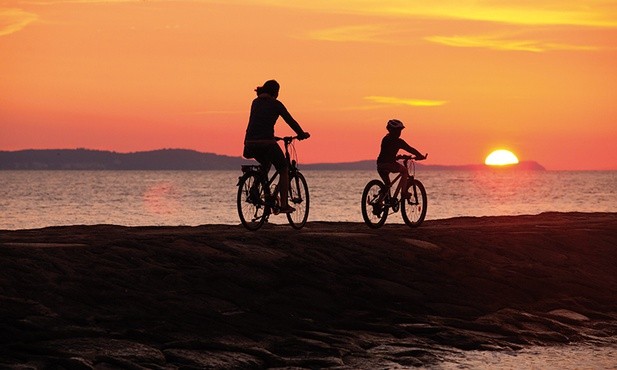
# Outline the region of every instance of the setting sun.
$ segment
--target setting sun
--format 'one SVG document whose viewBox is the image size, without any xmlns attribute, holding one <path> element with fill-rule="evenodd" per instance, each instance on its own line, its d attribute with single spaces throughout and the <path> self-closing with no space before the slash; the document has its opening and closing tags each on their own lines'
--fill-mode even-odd
<svg viewBox="0 0 617 370">
<path fill-rule="evenodd" d="M 487 156 L 485 160 L 485 165 L 496 166 L 502 166 L 507 165 L 518 164 L 519 162 L 518 158 L 509 150 L 500 149 L 494 151 Z"/>
</svg>

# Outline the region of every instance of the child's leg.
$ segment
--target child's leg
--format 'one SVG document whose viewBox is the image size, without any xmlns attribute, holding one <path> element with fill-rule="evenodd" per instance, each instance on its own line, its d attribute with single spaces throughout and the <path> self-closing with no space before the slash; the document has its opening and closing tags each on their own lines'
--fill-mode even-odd
<svg viewBox="0 0 617 370">
<path fill-rule="evenodd" d="M 408 174 L 407 170 L 404 166 L 397 162 L 398 166 L 398 171 L 401 175 L 401 187 L 402 191 L 401 192 L 402 198 L 407 199 L 411 196 L 408 192 Z"/>
<path fill-rule="evenodd" d="M 389 174 L 390 173 L 382 171 L 378 171 L 379 174 L 382 180 L 386 186 L 387 187 L 391 186 L 390 185 L 390 181 Z"/>
<path fill-rule="evenodd" d="M 388 187 L 390 186 L 391 182 L 390 178 L 389 173 L 393 172 L 397 172 L 397 170 L 393 168 L 392 164 L 388 163 L 379 163 L 377 167 L 377 171 L 387 188 Z"/>
</svg>

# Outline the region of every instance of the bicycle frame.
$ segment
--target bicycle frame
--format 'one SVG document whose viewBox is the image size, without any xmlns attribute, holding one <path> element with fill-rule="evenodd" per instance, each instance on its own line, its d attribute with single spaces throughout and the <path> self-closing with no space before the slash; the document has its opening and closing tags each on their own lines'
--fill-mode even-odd
<svg viewBox="0 0 617 370">
<path fill-rule="evenodd" d="M 384 184 L 388 190 L 387 197 L 398 199 L 399 193 L 403 192 L 402 191 L 402 183 L 401 179 L 403 175 L 399 173 L 393 179 L 389 181 L 389 185 Z M 408 184 L 414 184 L 415 171 L 415 167 L 412 160 L 412 163 L 413 170 L 410 169 L 409 162 L 413 159 L 408 156 L 399 156 L 398 159 L 402 159 L 408 175 Z M 414 199 L 417 199 L 416 187 L 412 185 L 413 189 L 413 194 Z M 392 189 L 396 183 L 394 194 L 392 194 Z"/>
<path fill-rule="evenodd" d="M 361 210 L 364 221 L 370 228 L 380 228 L 385 222 L 388 215 L 396 213 L 400 211 L 405 224 L 411 227 L 417 227 L 423 222 L 426 215 L 426 209 L 427 199 L 426 190 L 423 184 L 415 178 L 415 162 L 416 158 L 408 155 L 398 155 L 395 160 L 399 161 L 402 160 L 406 173 L 400 172 L 390 181 L 390 172 L 386 174 L 380 173 L 381 179 L 374 179 L 369 181 L 364 188 L 362 195 L 361 206 Z M 402 177 L 407 175 L 408 179 L 407 183 L 408 189 L 403 188 Z M 409 198 L 401 196 L 407 191 L 410 193 Z M 425 159 L 426 155 L 421 158 Z"/>
<path fill-rule="evenodd" d="M 399 193 L 402 189 L 402 182 L 399 180 L 403 177 L 400 173 L 392 180 L 390 180 L 390 185 L 387 185 L 388 193 L 388 194 L 392 199 L 392 197 L 397 198 Z M 392 188 L 395 182 L 397 186 L 396 186 L 394 194 L 391 193 L 392 189 Z"/>
<path fill-rule="evenodd" d="M 267 208 L 263 217 L 267 218 L 271 213 L 278 214 L 280 207 L 280 188 L 277 184 L 272 190 L 272 185 L 276 183 L 277 179 L 280 183 L 280 170 L 275 170 L 271 177 L 269 174 L 272 164 L 260 165 L 243 165 L 242 170 L 243 174 L 253 174 L 267 185 L 263 187 L 264 197 L 264 204 Z M 283 141 L 285 149 L 285 160 L 287 164 L 289 179 L 295 179 L 296 188 L 300 186 L 299 179 L 300 174 L 297 167 L 297 161 L 291 158 L 289 147 L 297 137 L 275 137 L 275 141 Z M 302 203 L 303 197 L 298 197 L 293 199 Z"/>
<path fill-rule="evenodd" d="M 289 178 L 297 171 L 296 162 L 294 159 L 292 162 L 289 150 L 289 146 L 295 138 L 293 137 L 275 137 L 275 140 L 280 141 L 284 141 L 285 155 L 285 159 L 287 163 Z M 280 187 L 276 186 L 274 192 L 269 191 L 271 186 L 278 177 L 280 178 L 280 170 L 275 170 L 274 174 L 267 181 L 268 187 L 266 191 L 266 195 L 275 199 L 278 197 Z M 257 166 L 261 169 L 262 175 L 267 177 L 271 166 L 269 163 L 268 168 L 263 168 L 261 165 Z"/>
<path fill-rule="evenodd" d="M 241 223 L 248 229 L 252 231 L 258 230 L 269 218 L 271 214 L 277 215 L 283 211 L 290 225 L 296 229 L 301 229 L 306 223 L 308 218 L 310 201 L 309 190 L 306 180 L 297 167 L 295 148 L 291 143 L 299 137 L 275 137 L 276 141 L 284 140 L 285 148 L 285 160 L 287 164 L 287 174 L 275 169 L 274 174 L 270 176 L 271 162 L 257 165 L 242 165 L 242 176 L 238 178 L 237 207 Z M 282 188 L 287 188 L 286 199 L 282 198 Z M 288 203 L 293 209 L 281 209 L 283 202 L 287 207 Z M 289 184 L 284 184 L 280 181 L 288 177 Z"/>
</svg>

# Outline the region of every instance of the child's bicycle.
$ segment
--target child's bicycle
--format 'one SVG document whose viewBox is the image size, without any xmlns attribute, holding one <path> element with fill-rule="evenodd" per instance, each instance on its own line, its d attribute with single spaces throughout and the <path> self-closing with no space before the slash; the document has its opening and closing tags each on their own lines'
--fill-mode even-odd
<svg viewBox="0 0 617 370">
<path fill-rule="evenodd" d="M 402 196 L 401 174 L 399 174 L 390 182 L 390 186 L 386 186 L 381 180 L 375 179 L 368 182 L 363 191 L 361 208 L 363 217 L 366 224 L 372 228 L 378 228 L 382 226 L 390 213 L 395 213 L 401 210 L 402 217 L 405 223 L 411 227 L 417 227 L 424 221 L 427 210 L 427 196 L 426 191 L 423 185 L 419 180 L 415 179 L 415 158 L 408 155 L 398 155 L 396 160 L 402 160 L 404 166 L 408 169 L 409 178 L 407 183 L 410 199 L 403 199 Z M 392 195 L 392 190 L 396 184 L 396 187 Z"/>
<path fill-rule="evenodd" d="M 279 213 L 281 204 L 278 184 L 279 172 L 277 171 L 268 179 L 268 169 L 264 169 L 261 165 L 242 165 L 243 176 L 239 176 L 237 198 L 237 208 L 241 222 L 248 230 L 254 231 L 260 228 L 268 219 L 270 215 Z M 288 164 L 289 178 L 288 204 L 295 208 L 295 212 L 286 214 L 289 224 L 296 229 L 301 229 L 307 222 L 309 210 L 309 194 L 306 180 L 297 167 L 296 152 L 292 142 L 298 138 L 289 136 L 284 138 L 276 137 L 276 141 L 283 140 L 285 149 L 285 157 Z M 288 150 L 291 145 L 294 157 L 293 161 Z"/>
</svg>

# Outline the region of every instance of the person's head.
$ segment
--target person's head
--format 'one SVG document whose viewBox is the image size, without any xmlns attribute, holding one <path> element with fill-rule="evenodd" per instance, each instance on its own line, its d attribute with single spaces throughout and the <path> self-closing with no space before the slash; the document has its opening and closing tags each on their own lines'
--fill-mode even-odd
<svg viewBox="0 0 617 370">
<path fill-rule="evenodd" d="M 265 82 L 263 86 L 258 86 L 255 90 L 258 96 L 264 93 L 265 93 L 273 97 L 273 98 L 277 98 L 279 93 L 280 87 L 279 83 L 275 80 L 269 80 Z"/>
<path fill-rule="evenodd" d="M 400 120 L 396 119 L 392 119 L 387 122 L 387 126 L 386 127 L 388 131 L 390 134 L 398 137 L 401 135 L 401 131 L 406 127 L 404 125 Z"/>
</svg>

